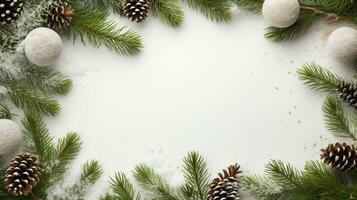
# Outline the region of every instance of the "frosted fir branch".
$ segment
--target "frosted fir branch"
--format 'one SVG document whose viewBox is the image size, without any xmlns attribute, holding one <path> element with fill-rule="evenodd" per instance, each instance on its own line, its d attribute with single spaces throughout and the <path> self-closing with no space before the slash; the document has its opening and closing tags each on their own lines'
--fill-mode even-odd
<svg viewBox="0 0 357 200">
<path fill-rule="evenodd" d="M 4 51 L 5 50 L 15 50 L 23 39 L 24 39 L 29 32 L 35 28 L 39 27 L 43 24 L 44 20 L 41 16 L 41 14 L 45 12 L 49 8 L 51 4 L 55 3 L 55 0 L 42 0 L 37 4 L 26 4 L 22 12 L 22 13 L 16 21 L 11 27 L 13 31 L 12 31 L 10 35 L 6 35 L 4 39 L 6 42 L 1 50 L 3 53 Z"/>
</svg>

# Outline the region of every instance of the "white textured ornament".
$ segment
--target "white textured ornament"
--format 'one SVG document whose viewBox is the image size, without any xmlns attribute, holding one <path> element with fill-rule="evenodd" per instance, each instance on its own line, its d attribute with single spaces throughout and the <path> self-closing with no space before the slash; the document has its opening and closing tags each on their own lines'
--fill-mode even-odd
<svg viewBox="0 0 357 200">
<path fill-rule="evenodd" d="M 56 62 L 60 55 L 62 50 L 62 41 L 59 35 L 51 29 L 42 27 L 41 28 L 37 28 L 31 31 L 26 37 L 24 41 L 25 54 L 30 61 L 34 64 L 38 66 L 48 66 L 52 65 Z"/>
<path fill-rule="evenodd" d="M 333 32 L 331 34 L 329 37 L 327 44 L 327 50 L 329 54 L 339 60 L 344 61 L 352 61 L 356 59 L 357 57 L 357 30 L 354 29 L 349 27 L 342 27 L 337 29 Z"/>
<path fill-rule="evenodd" d="M 269 25 L 280 28 L 285 28 L 290 26 L 294 24 L 297 20 L 299 16 L 300 12 L 300 5 L 298 1 L 299 0 L 265 0 L 263 4 L 262 13 L 265 20 Z"/>
<path fill-rule="evenodd" d="M 0 119 L 0 156 L 5 156 L 10 154 L 17 150 L 20 146 L 23 140 L 23 136 L 21 130 L 17 124 L 14 121 L 6 119 Z"/>
</svg>

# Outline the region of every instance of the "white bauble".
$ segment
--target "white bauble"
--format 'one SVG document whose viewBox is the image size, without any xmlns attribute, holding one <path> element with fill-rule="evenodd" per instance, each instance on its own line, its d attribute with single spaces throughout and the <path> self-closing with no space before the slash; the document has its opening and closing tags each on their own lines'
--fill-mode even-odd
<svg viewBox="0 0 357 200">
<path fill-rule="evenodd" d="M 265 0 L 263 4 L 262 13 L 265 20 L 269 25 L 280 28 L 285 28 L 290 26 L 294 24 L 297 20 L 299 16 L 300 12 L 300 6 L 298 0 Z"/>
<path fill-rule="evenodd" d="M 26 37 L 24 41 L 24 45 L 25 53 L 28 59 L 34 64 L 38 66 L 48 66 L 52 65 L 56 62 L 60 55 L 62 50 L 62 41 L 59 35 L 51 29 L 42 27 L 41 28 L 37 28 L 31 31 Z"/>
<path fill-rule="evenodd" d="M 357 30 L 354 29 L 349 27 L 342 27 L 337 29 L 329 36 L 329 38 L 327 44 L 327 50 L 329 54 L 339 60 L 346 61 L 351 61 L 357 58 Z"/>
<path fill-rule="evenodd" d="M 21 129 L 19 127 L 14 121 L 6 119 L 0 119 L 0 156 L 5 156 L 10 154 L 17 150 L 20 146 L 23 140 L 23 137 Z"/>
</svg>

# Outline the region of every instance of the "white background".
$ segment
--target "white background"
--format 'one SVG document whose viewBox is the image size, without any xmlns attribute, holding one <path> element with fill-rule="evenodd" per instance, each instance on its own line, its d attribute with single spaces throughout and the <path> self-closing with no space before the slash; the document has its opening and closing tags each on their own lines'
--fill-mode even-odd
<svg viewBox="0 0 357 200">
<path fill-rule="evenodd" d="M 173 185 L 177 186 L 183 181 L 180 171 L 181 159 L 189 150 L 197 150 L 206 157 L 212 176 L 230 164 L 238 162 L 245 174 L 263 173 L 264 165 L 271 159 L 281 159 L 301 168 L 306 160 L 319 159 L 319 149 L 331 142 L 338 141 L 324 128 L 321 107 L 324 94 L 310 90 L 296 77 L 296 70 L 305 63 L 313 61 L 344 76 L 353 75 L 354 70 L 351 66 L 337 62 L 327 56 L 325 46 L 328 35 L 337 27 L 328 25 L 323 21 L 315 24 L 304 37 L 293 42 L 274 43 L 263 37 L 265 25 L 262 17 L 235 10 L 234 19 L 228 23 L 219 24 L 211 22 L 201 15 L 185 8 L 186 20 L 182 28 L 174 29 L 162 24 L 154 18 L 150 18 L 143 24 L 134 24 L 125 19 L 113 18 L 121 25 L 127 25 L 143 36 L 145 47 L 138 56 L 122 56 L 111 52 L 104 48 L 98 49 L 64 40 L 65 46 L 61 59 L 55 67 L 70 76 L 74 82 L 74 87 L 71 93 L 64 97 L 59 97 L 63 110 L 61 116 L 47 120 L 51 132 L 56 137 L 62 137 L 67 131 L 79 131 L 83 140 L 83 149 L 76 163 L 73 174 L 79 170 L 80 164 L 89 159 L 96 159 L 101 162 L 105 171 L 105 175 L 91 195 L 92 200 L 107 187 L 106 178 L 118 170 L 129 174 L 136 164 L 143 162 L 151 165 Z"/>
</svg>

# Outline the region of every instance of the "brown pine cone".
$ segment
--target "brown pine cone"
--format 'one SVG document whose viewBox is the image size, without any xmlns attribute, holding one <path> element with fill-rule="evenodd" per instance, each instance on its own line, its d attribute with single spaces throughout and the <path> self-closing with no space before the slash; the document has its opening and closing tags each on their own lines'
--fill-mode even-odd
<svg viewBox="0 0 357 200">
<path fill-rule="evenodd" d="M 325 164 L 329 165 L 333 168 L 335 168 L 344 171 L 352 171 L 352 170 L 356 169 L 357 165 L 356 166 L 357 158 L 357 149 L 352 145 L 347 145 L 346 143 L 340 144 L 341 143 L 338 143 L 334 144 L 329 144 L 326 149 L 321 149 L 321 158 Z"/>
<path fill-rule="evenodd" d="M 63 0 L 58 0 L 57 2 L 53 3 L 50 7 L 49 11 L 42 15 L 42 16 L 45 21 L 45 25 L 50 28 L 56 30 L 67 27 L 69 26 L 73 16 L 75 15 L 74 10 L 69 3 Z"/>
<path fill-rule="evenodd" d="M 17 19 L 18 17 L 21 13 L 23 9 L 24 1 L 22 0 L 1 0 L 0 3 L 0 23 L 1 25 L 8 24 Z"/>
<path fill-rule="evenodd" d="M 347 82 L 343 82 L 338 88 L 337 90 L 339 94 L 340 98 L 344 99 L 342 100 L 348 103 L 354 107 L 357 108 L 357 88 L 356 84 L 351 83 Z"/>
<path fill-rule="evenodd" d="M 238 174 L 242 172 L 238 170 L 241 168 L 238 164 L 233 165 L 229 166 L 227 170 L 223 170 L 223 173 L 219 173 L 217 178 L 216 178 L 211 182 L 210 187 L 208 194 L 207 200 L 239 200 L 240 198 L 239 187 Z"/>
<path fill-rule="evenodd" d="M 5 173 L 5 179 L 4 181 L 5 187 L 9 193 L 15 196 L 27 196 L 32 193 L 33 188 L 37 185 L 40 180 L 41 169 L 38 157 L 27 153 L 21 154 L 11 161 L 10 165 Z"/>
<path fill-rule="evenodd" d="M 123 7 L 124 11 L 124 13 L 131 21 L 140 22 L 144 20 L 148 15 L 149 9 L 150 9 L 149 2 L 148 0 L 126 0 Z"/>
</svg>

